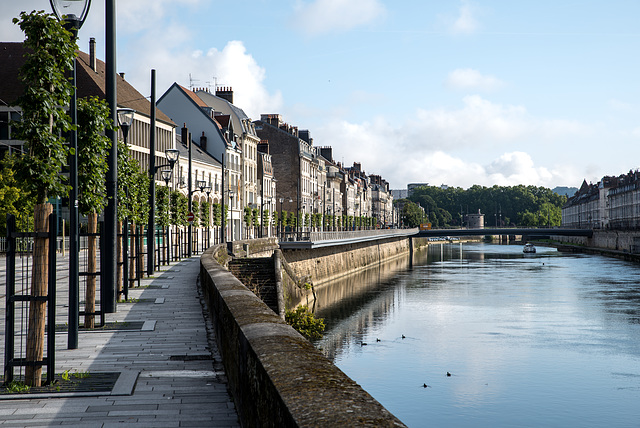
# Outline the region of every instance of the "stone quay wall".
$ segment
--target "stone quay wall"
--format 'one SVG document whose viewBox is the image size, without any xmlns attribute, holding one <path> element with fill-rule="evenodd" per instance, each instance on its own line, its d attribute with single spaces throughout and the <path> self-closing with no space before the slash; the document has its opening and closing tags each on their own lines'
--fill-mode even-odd
<svg viewBox="0 0 640 428">
<path fill-rule="evenodd" d="M 233 397 L 243 426 L 284 427 L 366 426 L 371 427 L 403 427 L 402 422 L 389 412 L 378 402 L 326 358 L 308 341 L 287 324 L 219 263 L 227 258 L 226 246 L 219 245 L 210 248 L 202 255 L 200 279 L 204 295 L 211 313 L 217 340 Z"/>
<path fill-rule="evenodd" d="M 606 230 L 602 230 L 594 229 L 592 238 L 582 237 L 556 237 L 555 239 L 568 244 L 578 245 L 594 249 L 600 249 L 618 251 L 632 253 L 636 253 L 640 252 L 640 231 Z"/>
</svg>

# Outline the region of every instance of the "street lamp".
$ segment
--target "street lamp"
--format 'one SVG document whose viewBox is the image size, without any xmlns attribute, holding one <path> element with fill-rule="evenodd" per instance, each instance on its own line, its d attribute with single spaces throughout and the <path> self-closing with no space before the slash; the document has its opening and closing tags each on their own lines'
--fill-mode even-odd
<svg viewBox="0 0 640 428">
<path fill-rule="evenodd" d="M 78 205 L 77 198 L 78 188 L 77 137 L 77 104 L 76 75 L 77 63 L 74 56 L 72 68 L 72 83 L 73 91 L 70 102 L 70 110 L 72 126 L 69 136 L 71 153 L 69 161 L 69 177 L 71 189 L 69 196 L 70 233 L 69 279 L 68 349 L 78 349 L 79 309 L 79 270 L 78 225 Z M 77 34 L 87 17 L 90 6 L 92 0 L 50 0 L 50 4 L 55 15 L 59 21 L 64 22 L 64 27 L 73 34 L 73 41 L 77 40 Z"/>
<path fill-rule="evenodd" d="M 208 205 L 209 203 L 209 199 L 212 188 L 211 183 L 206 184 L 208 183 L 207 182 L 203 180 L 204 181 L 198 181 L 198 186 L 200 189 L 200 191 L 207 194 L 207 199 L 206 201 Z M 211 211 L 210 206 L 208 206 L 208 210 L 207 229 L 207 247 L 211 246 L 210 245 L 210 219 Z"/>
<path fill-rule="evenodd" d="M 50 4 L 58 20 L 62 21 L 66 21 L 66 23 L 74 23 L 74 27 L 76 30 L 80 29 L 86 19 L 91 4 L 91 0 L 50 0 Z"/>
<path fill-rule="evenodd" d="M 280 206 L 279 225 L 279 234 L 281 235 L 280 238 L 282 238 L 282 231 L 283 233 L 282 226 L 282 212 L 283 214 L 282 205 L 284 201 L 285 200 L 281 197 L 279 198 Z"/>
<path fill-rule="evenodd" d="M 233 190 L 229 190 L 228 192 L 231 202 L 230 207 L 232 208 L 229 210 L 231 214 L 230 223 L 231 231 L 230 242 L 233 242 L 233 237 L 234 239 L 233 232 L 233 199 L 235 194 Z"/>
<path fill-rule="evenodd" d="M 161 177 L 164 182 L 167 189 L 167 206 L 166 210 L 167 218 L 167 233 L 164 237 L 164 225 L 163 228 L 163 237 L 165 249 L 165 260 L 168 264 L 170 257 L 169 237 L 170 231 L 169 227 L 170 223 L 170 208 L 171 204 L 170 202 L 170 198 L 169 182 L 171 181 L 173 169 L 162 169 L 161 172 Z M 153 227 L 155 229 L 155 222 Z M 173 162 L 172 165 L 173 168 Z"/>
<path fill-rule="evenodd" d="M 161 171 L 163 181 L 165 176 L 165 171 L 169 171 L 169 182 L 171 179 L 172 171 L 179 157 L 179 150 L 175 149 L 167 149 L 165 152 L 165 156 L 169 164 L 155 165 L 155 160 L 151 166 L 151 162 L 155 157 L 154 150 L 150 150 L 150 177 L 149 206 L 150 208 L 147 229 L 147 272 L 148 276 L 152 276 L 154 272 L 155 243 L 155 185 L 155 178 L 156 174 L 160 168 L 170 167 L 170 170 L 163 170 Z M 168 189 L 168 181 L 165 181 L 167 187 Z"/>
<path fill-rule="evenodd" d="M 124 143 L 127 144 L 127 140 L 130 128 L 132 124 L 135 113 L 135 110 L 128 108 L 122 108 L 117 110 L 118 124 L 122 130 Z"/>
</svg>

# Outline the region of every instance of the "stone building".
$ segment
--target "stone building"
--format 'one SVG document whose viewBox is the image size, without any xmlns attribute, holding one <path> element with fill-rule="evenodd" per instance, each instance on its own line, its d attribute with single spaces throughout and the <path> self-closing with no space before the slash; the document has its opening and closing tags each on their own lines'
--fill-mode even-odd
<svg viewBox="0 0 640 428">
<path fill-rule="evenodd" d="M 268 145 L 268 150 L 271 155 L 274 175 L 277 180 L 277 197 L 283 200 L 280 208 L 285 211 L 296 213 L 304 221 L 305 215 L 313 212 L 314 202 L 313 198 L 318 186 L 318 164 L 312 142 L 307 133 L 303 133 L 306 139 L 300 137 L 298 128 L 284 123 L 280 114 L 262 114 L 261 119 L 254 122 L 256 133 L 264 143 Z"/>
</svg>

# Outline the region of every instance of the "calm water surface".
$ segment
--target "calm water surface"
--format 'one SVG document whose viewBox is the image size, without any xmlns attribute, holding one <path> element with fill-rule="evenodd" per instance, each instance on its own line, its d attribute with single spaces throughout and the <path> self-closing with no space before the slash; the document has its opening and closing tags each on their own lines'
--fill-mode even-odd
<svg viewBox="0 0 640 428">
<path fill-rule="evenodd" d="M 640 427 L 640 265 L 609 258 L 559 253 L 555 249 L 538 247 L 537 254 L 524 256 L 521 245 L 464 244 L 434 244 L 408 268 L 408 260 L 400 260 L 380 270 L 368 271 L 319 296 L 316 313 L 325 319 L 327 326 L 326 336 L 315 344 L 340 368 L 410 427 L 603 427 Z"/>
</svg>

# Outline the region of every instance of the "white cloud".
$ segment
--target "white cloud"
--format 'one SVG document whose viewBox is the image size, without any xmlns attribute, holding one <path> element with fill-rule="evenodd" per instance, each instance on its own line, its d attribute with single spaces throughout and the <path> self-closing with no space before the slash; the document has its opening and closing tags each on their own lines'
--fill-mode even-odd
<svg viewBox="0 0 640 428">
<path fill-rule="evenodd" d="M 188 28 L 175 23 L 159 32 L 148 30 L 142 38 L 130 39 L 128 48 L 141 53 L 134 58 L 128 56 L 118 64 L 119 70 L 125 71 L 127 79 L 143 94 L 149 93 L 150 68 L 158 69 L 157 90 L 160 96 L 174 81 L 189 88 L 190 76 L 194 79 L 194 85 L 201 87 L 212 87 L 216 84 L 233 87 L 234 93 L 234 104 L 241 108 L 251 117 L 257 119 L 263 111 L 278 111 L 282 105 L 282 97 L 279 91 L 273 94 L 268 92 L 264 84 L 266 72 L 246 50 L 242 41 L 229 41 L 221 51 L 214 47 L 205 52 L 188 48 L 193 37 Z M 151 42 L 157 47 L 152 50 L 145 49 Z"/>
<path fill-rule="evenodd" d="M 469 68 L 462 69 L 457 69 L 450 72 L 447 78 L 446 83 L 447 86 L 454 89 L 466 90 L 471 89 L 475 90 L 492 91 L 503 86 L 505 84 L 501 80 L 493 76 L 481 74 L 479 71 Z"/>
<path fill-rule="evenodd" d="M 357 124 L 342 120 L 328 123 L 314 132 L 314 139 L 318 145 L 332 145 L 335 159 L 349 165 L 355 161 L 360 162 L 367 173 L 381 174 L 395 188 L 402 188 L 409 182 L 442 183 L 466 188 L 474 184 L 490 186 L 494 184 L 507 185 L 528 184 L 554 187 L 560 183 L 569 184 L 582 181 L 580 174 L 574 169 L 562 165 L 567 159 L 555 159 L 551 155 L 559 142 L 578 139 L 593 132 L 588 126 L 573 122 L 532 117 L 524 107 L 495 104 L 478 96 L 463 97 L 462 107 L 455 109 L 418 110 L 415 115 L 400 123 L 393 122 L 382 116 Z M 536 164 L 535 159 L 545 162 L 545 166 Z"/>
<path fill-rule="evenodd" d="M 451 31 L 455 34 L 470 34 L 475 32 L 478 28 L 479 24 L 474 15 L 475 9 L 469 2 L 463 1 L 458 11 L 459 14 L 451 26 Z"/>
<path fill-rule="evenodd" d="M 385 9 L 382 3 L 378 0 L 316 0 L 309 2 L 299 1 L 296 6 L 295 11 L 292 18 L 293 26 L 301 32 L 308 35 L 312 36 L 335 32 L 343 32 L 373 22 L 385 14 Z"/>
</svg>

